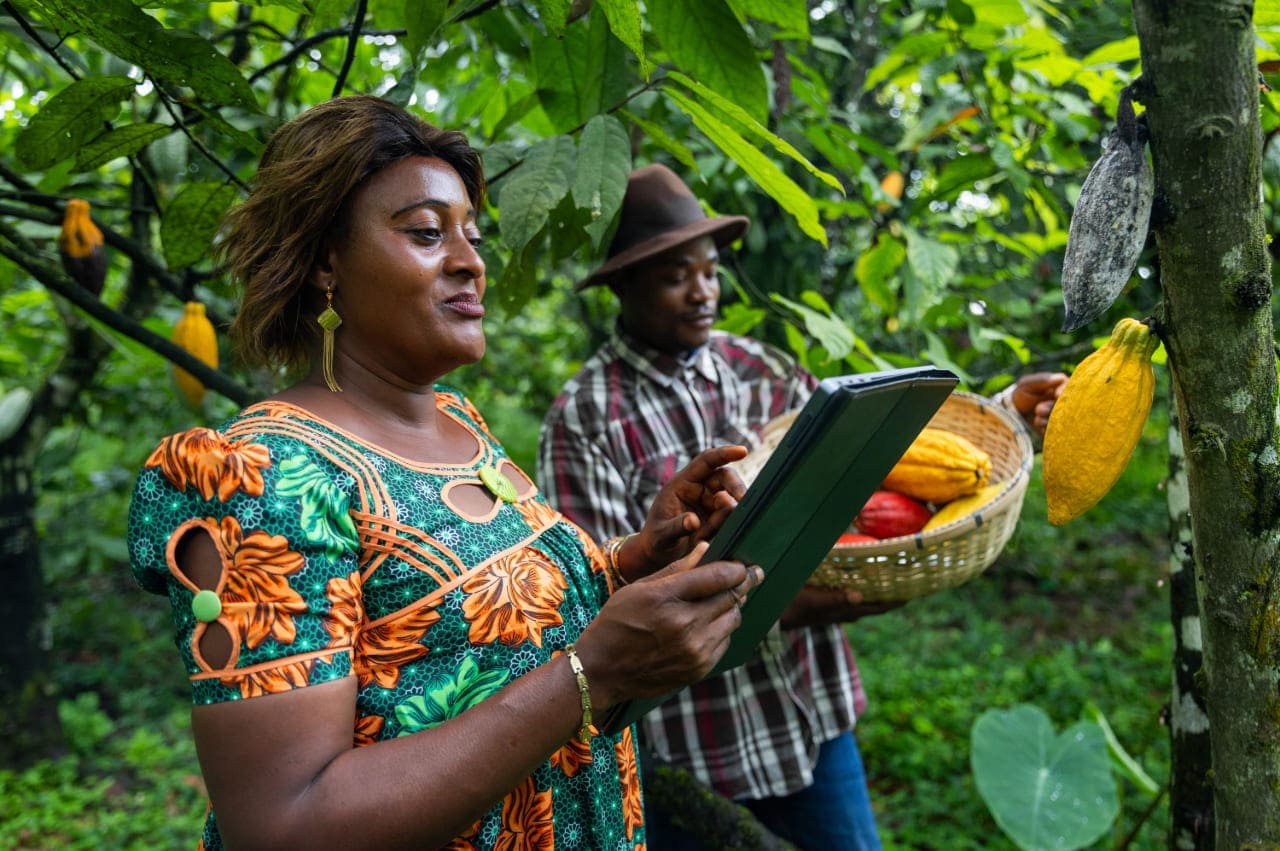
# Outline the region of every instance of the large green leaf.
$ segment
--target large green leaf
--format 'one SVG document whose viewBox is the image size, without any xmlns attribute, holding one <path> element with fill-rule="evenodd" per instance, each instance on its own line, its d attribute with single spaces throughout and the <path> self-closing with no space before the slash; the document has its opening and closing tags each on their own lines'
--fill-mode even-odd
<svg viewBox="0 0 1280 851">
<path fill-rule="evenodd" d="M 768 91 L 763 69 L 755 50 L 737 18 L 723 0 L 652 0 L 648 5 L 648 19 L 654 33 L 677 67 L 716 91 L 725 93 L 757 121 L 765 122 L 768 112 Z"/>
<path fill-rule="evenodd" d="M 730 5 L 742 16 L 775 24 L 789 35 L 809 36 L 808 8 L 804 0 L 729 0 Z"/>
<path fill-rule="evenodd" d="M 404 0 L 404 12 L 406 28 L 405 43 L 411 56 L 417 57 L 428 45 L 443 23 L 450 4 L 448 0 Z"/>
<path fill-rule="evenodd" d="M 73 155 L 83 146 L 103 131 L 104 125 L 119 113 L 121 103 L 131 95 L 138 82 L 125 76 L 88 77 L 72 83 L 45 103 L 18 135 L 14 143 L 17 158 L 27 169 L 42 170 Z"/>
<path fill-rule="evenodd" d="M 174 129 L 168 125 L 153 123 L 140 123 L 112 129 L 97 138 L 76 152 L 75 163 L 73 170 L 77 172 L 90 171 L 119 157 L 132 155 L 153 142 L 169 134 Z"/>
<path fill-rule="evenodd" d="M 713 116 L 699 104 L 672 87 L 663 87 L 666 93 L 709 139 L 743 168 L 752 179 L 794 217 L 804 233 L 827 247 L 827 236 L 819 220 L 817 205 L 811 197 L 768 158 L 731 128 Z"/>
<path fill-rule="evenodd" d="M 971 733 L 971 761 L 977 788 L 1001 828 L 1024 851 L 1070 850 L 1090 846 L 1106 832 L 1118 814 L 1119 806 L 1104 734 L 1095 723 L 1081 721 L 1055 737 L 1050 720 L 1040 708 L 1024 703 L 1009 710 L 987 710 L 975 721 Z"/>
<path fill-rule="evenodd" d="M 583 92 L 584 96 L 580 107 L 581 117 L 585 121 L 594 115 L 611 111 L 627 100 L 635 83 L 635 77 L 630 73 L 627 58 L 628 48 L 612 33 L 604 12 L 593 7 L 586 21 L 587 30 L 586 65 L 585 71 L 587 84 Z"/>
<path fill-rule="evenodd" d="M 848 326 L 830 313 L 829 308 L 825 311 L 793 301 L 777 293 L 773 293 L 772 297 L 774 301 L 790 309 L 802 318 L 807 332 L 817 340 L 826 351 L 830 360 L 843 360 L 852 350 L 855 343 L 855 335 Z"/>
<path fill-rule="evenodd" d="M 546 224 L 550 213 L 566 195 L 570 186 L 570 176 L 574 167 L 575 148 L 573 140 L 567 136 L 553 136 L 542 141 L 529 150 L 521 164 L 502 184 L 499 200 L 500 209 L 499 228 L 504 240 L 514 251 L 520 252 Z"/>
<path fill-rule="evenodd" d="M 960 259 L 958 251 L 953 247 L 926 236 L 917 231 L 909 231 L 907 235 L 907 258 L 912 270 L 924 284 L 936 291 L 946 286 L 956 273 Z"/>
<path fill-rule="evenodd" d="M 722 117 L 726 118 L 738 133 L 755 138 L 794 160 L 825 183 L 843 194 L 845 188 L 836 177 L 818 168 L 791 144 L 774 133 L 753 118 L 737 104 L 705 85 L 677 71 L 673 71 L 667 76 L 683 85 L 696 95 L 702 102 L 719 111 Z"/>
<path fill-rule="evenodd" d="M 160 228 L 160 237 L 166 262 L 170 268 L 177 269 L 192 265 L 204 257 L 209 248 L 224 213 L 237 197 L 239 191 L 232 185 L 214 182 L 199 182 L 186 185 L 165 209 Z"/>
<path fill-rule="evenodd" d="M 602 11 L 614 36 L 638 58 L 642 77 L 647 80 L 652 72 L 652 65 L 644 49 L 642 22 L 638 4 L 629 0 L 595 0 L 592 10 L 598 9 Z"/>
<path fill-rule="evenodd" d="M 588 34 L 585 27 L 575 26 L 567 31 L 565 37 L 559 39 L 543 38 L 535 39 L 532 45 L 531 56 L 539 101 L 545 114 L 557 133 L 570 132 L 584 121 L 584 105 L 589 97 L 588 93 L 591 83 L 587 78 L 587 44 Z"/>
<path fill-rule="evenodd" d="M 620 110 L 621 114 L 642 130 L 649 139 L 679 162 L 692 170 L 696 170 L 697 166 L 693 154 L 685 144 L 674 138 L 658 123 L 645 120 L 627 110 Z"/>
<path fill-rule="evenodd" d="M 257 111 L 258 106 L 250 86 L 238 69 L 216 49 L 209 39 L 194 33 L 167 28 L 127 0 L 99 0 L 87 6 L 68 0 L 31 0 L 31 5 L 39 9 L 45 21 L 63 37 L 74 35 L 86 37 L 117 57 L 140 67 L 151 76 L 168 83 L 191 88 L 199 97 L 220 105 L 236 105 Z"/>
<path fill-rule="evenodd" d="M 573 198 L 579 209 L 588 211 L 592 221 L 585 228 L 597 250 L 604 236 L 608 231 L 622 202 L 632 162 L 628 135 L 620 121 L 610 115 L 597 115 L 589 121 L 579 138 L 577 160 L 572 188 Z"/>
<path fill-rule="evenodd" d="M 571 7 L 570 0 L 536 0 L 541 19 L 550 33 L 558 39 L 565 34 L 567 20 Z"/>
<path fill-rule="evenodd" d="M 855 265 L 855 277 L 863 291 L 872 302 L 888 313 L 893 313 L 896 309 L 896 299 L 889 285 L 895 274 L 905 260 L 906 252 L 901 242 L 892 237 L 884 236 L 869 250 L 860 255 Z"/>
</svg>

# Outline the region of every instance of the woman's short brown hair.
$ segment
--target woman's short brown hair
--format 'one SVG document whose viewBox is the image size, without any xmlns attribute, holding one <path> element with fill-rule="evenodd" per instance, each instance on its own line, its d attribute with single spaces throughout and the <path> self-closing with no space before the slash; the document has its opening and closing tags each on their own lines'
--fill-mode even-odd
<svg viewBox="0 0 1280 851">
<path fill-rule="evenodd" d="M 225 260 L 230 278 L 242 287 L 241 305 L 230 331 L 240 355 L 251 364 L 305 368 L 320 331 L 310 308 L 317 304 L 305 285 L 314 267 L 335 240 L 341 240 L 348 226 L 350 196 L 365 180 L 387 166 L 411 156 L 439 157 L 457 171 L 475 209 L 483 203 L 485 187 L 481 158 L 462 133 L 436 128 L 390 101 L 371 96 L 344 96 L 316 105 L 278 128 L 266 146 L 249 197 L 228 213 L 218 253 Z"/>
</svg>

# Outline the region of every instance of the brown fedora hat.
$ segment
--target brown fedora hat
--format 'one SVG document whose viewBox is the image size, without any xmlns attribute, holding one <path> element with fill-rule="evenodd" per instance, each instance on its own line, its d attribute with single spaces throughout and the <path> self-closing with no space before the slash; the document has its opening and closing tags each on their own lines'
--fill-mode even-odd
<svg viewBox="0 0 1280 851">
<path fill-rule="evenodd" d="M 606 261 L 577 286 L 578 290 L 605 282 L 613 274 L 683 243 L 709 234 L 719 248 L 739 238 L 749 225 L 749 218 L 741 216 L 708 217 L 690 189 L 672 170 L 661 164 L 653 164 L 634 170 L 630 175 L 622 204 L 619 225 L 609 247 Z"/>
</svg>

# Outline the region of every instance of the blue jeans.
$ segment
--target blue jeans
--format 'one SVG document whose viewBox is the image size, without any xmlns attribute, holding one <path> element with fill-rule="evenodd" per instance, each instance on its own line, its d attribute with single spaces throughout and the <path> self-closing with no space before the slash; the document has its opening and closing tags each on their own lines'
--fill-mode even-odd
<svg viewBox="0 0 1280 851">
<path fill-rule="evenodd" d="M 850 731 L 821 745 L 812 785 L 788 796 L 738 801 L 773 833 L 808 851 L 880 851 L 881 846 L 869 797 L 864 769 L 854 735 Z M 673 825 L 663 812 L 651 808 L 646 810 L 646 832 L 648 848 L 652 851 L 715 851 Z"/>
</svg>

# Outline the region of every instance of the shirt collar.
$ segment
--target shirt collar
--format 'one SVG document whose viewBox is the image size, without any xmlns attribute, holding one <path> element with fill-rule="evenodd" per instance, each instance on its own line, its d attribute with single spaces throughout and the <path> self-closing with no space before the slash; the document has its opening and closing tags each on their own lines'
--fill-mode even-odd
<svg viewBox="0 0 1280 851">
<path fill-rule="evenodd" d="M 669 386 L 691 370 L 708 381 L 717 383 L 719 377 L 708 346 L 704 345 L 680 356 L 660 351 L 639 340 L 625 330 L 620 320 L 615 323 L 611 341 L 620 359 L 659 385 Z M 720 332 L 712 331 L 713 336 Z"/>
</svg>

